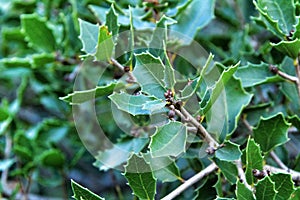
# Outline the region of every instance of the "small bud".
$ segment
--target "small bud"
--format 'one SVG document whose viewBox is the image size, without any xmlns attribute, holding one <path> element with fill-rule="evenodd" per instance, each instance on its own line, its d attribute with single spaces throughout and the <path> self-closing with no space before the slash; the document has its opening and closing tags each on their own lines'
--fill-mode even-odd
<svg viewBox="0 0 300 200">
<path fill-rule="evenodd" d="M 130 71 L 130 67 L 129 66 L 125 66 L 124 68 L 124 72 L 129 72 Z"/>
<path fill-rule="evenodd" d="M 276 66 L 272 65 L 271 66 L 270 64 L 269 69 L 272 73 L 277 74 L 278 72 L 278 68 Z"/>
<path fill-rule="evenodd" d="M 170 110 L 168 113 L 168 117 L 169 119 L 173 119 L 174 118 L 176 114 L 174 110 Z"/>
</svg>

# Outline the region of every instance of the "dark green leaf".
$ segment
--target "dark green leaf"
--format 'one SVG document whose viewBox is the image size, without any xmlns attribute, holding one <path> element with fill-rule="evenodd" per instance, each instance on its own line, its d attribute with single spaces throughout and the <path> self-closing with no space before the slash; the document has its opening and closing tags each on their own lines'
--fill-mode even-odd
<svg viewBox="0 0 300 200">
<path fill-rule="evenodd" d="M 71 105 L 78 104 L 91 100 L 95 99 L 99 97 L 108 95 L 112 93 L 116 88 L 114 87 L 122 87 L 121 84 L 120 84 L 116 82 L 113 82 L 105 86 L 97 86 L 96 88 L 88 90 L 78 91 L 73 92 L 64 97 L 60 97 L 59 99 L 67 102 L 71 104 Z"/>
<path fill-rule="evenodd" d="M 49 166 L 58 168 L 62 168 L 65 163 L 65 159 L 64 154 L 60 151 L 56 149 L 51 149 L 42 153 L 41 158 L 40 158 L 42 163 L 46 166 Z"/>
<path fill-rule="evenodd" d="M 280 51 L 284 54 L 294 59 L 297 58 L 300 51 L 300 39 L 295 39 L 297 40 L 289 41 L 282 41 L 277 44 L 271 43 L 271 45 Z"/>
<path fill-rule="evenodd" d="M 269 176 L 266 176 L 266 177 L 259 181 L 256 186 L 256 194 L 255 192 L 256 199 L 263 200 L 271 200 L 275 199 L 276 192 L 275 187 L 275 183 L 271 180 Z"/>
<path fill-rule="evenodd" d="M 272 82 L 281 80 L 279 77 L 274 75 L 269 69 L 269 64 L 263 63 L 259 64 L 255 64 L 249 63 L 246 65 L 238 68 L 238 69 L 234 75 L 235 75 L 235 77 L 240 79 L 243 87 L 252 87 L 261 84 L 266 83 L 270 83 Z"/>
<path fill-rule="evenodd" d="M 74 193 L 73 198 L 77 200 L 104 200 L 104 198 L 102 198 L 97 195 L 86 188 L 83 187 L 77 183 L 75 181 L 71 180 L 71 184 L 73 192 Z"/>
<path fill-rule="evenodd" d="M 271 180 L 275 183 L 275 189 L 277 192 L 275 198 L 277 200 L 284 200 L 289 199 L 291 195 L 294 191 L 294 183 L 290 174 L 273 174 L 270 176 Z"/>
<path fill-rule="evenodd" d="M 262 170 L 263 168 L 263 158 L 262 153 L 258 144 L 256 144 L 254 140 L 249 138 L 247 143 L 246 152 L 246 172 L 245 170 L 246 179 L 249 185 L 255 184 L 254 183 L 254 179 L 252 171 L 253 169 Z"/>
<path fill-rule="evenodd" d="M 187 135 L 187 131 L 186 126 L 179 122 L 174 122 L 172 121 L 167 124 L 161 127 L 158 127 L 154 135 L 152 136 L 151 137 L 151 141 L 149 146 L 151 154 L 153 157 L 157 157 L 172 156 L 176 157 L 185 152 Z"/>
<path fill-rule="evenodd" d="M 291 196 L 292 197 L 288 200 L 300 200 L 300 188 L 298 187 L 293 193 Z"/>
<path fill-rule="evenodd" d="M 287 133 L 288 127 L 289 129 L 290 124 L 286 122 L 282 113 L 280 113 L 276 115 L 268 118 L 261 118 L 259 123 L 258 126 L 253 129 L 254 139 L 260 146 L 263 152 L 267 152 L 271 151 L 274 147 L 281 145 L 287 142 L 288 140 Z"/>
<path fill-rule="evenodd" d="M 234 163 L 225 161 L 222 161 L 216 158 L 214 158 L 214 160 L 216 164 L 220 169 L 222 173 L 225 177 L 231 184 L 235 184 L 237 180 L 238 175 L 238 171 L 236 165 Z"/>
<path fill-rule="evenodd" d="M 130 186 L 133 191 L 134 195 L 136 195 L 138 198 L 143 199 L 153 200 L 156 192 L 156 179 L 155 179 L 152 171 L 150 166 L 144 159 L 144 158 L 139 156 L 135 154 L 131 154 L 133 155 L 129 158 L 127 165 L 125 165 L 125 171 L 124 175 L 128 181 L 129 186 Z"/>
<path fill-rule="evenodd" d="M 215 156 L 219 159 L 223 161 L 231 161 L 238 160 L 241 156 L 242 153 L 239 148 L 239 145 L 236 144 L 229 141 L 227 141 L 224 143 L 224 147 L 219 148 L 215 153 Z"/>
<path fill-rule="evenodd" d="M 244 184 L 239 181 L 237 183 L 237 187 L 236 192 L 237 200 L 255 200 L 254 195 L 253 197 L 253 192 L 248 189 L 245 185 L 246 184 Z"/>
<path fill-rule="evenodd" d="M 97 25 L 92 24 L 83 20 L 79 19 L 80 33 L 79 37 L 81 41 L 83 46 L 82 51 L 85 51 L 88 55 L 92 55 L 96 53 L 96 47 L 98 42 L 99 26 Z"/>
<path fill-rule="evenodd" d="M 117 36 L 117 33 L 118 35 L 120 25 L 118 23 L 118 16 L 115 10 L 114 5 L 115 4 L 111 4 L 111 6 L 109 10 L 106 15 L 106 21 L 105 23 L 108 28 L 109 32 L 111 32 L 113 37 Z"/>
<path fill-rule="evenodd" d="M 47 52 L 52 52 L 55 50 L 56 46 L 56 42 L 54 36 L 52 32 L 48 27 L 45 20 L 40 19 L 37 14 L 24 14 L 22 15 L 21 16 L 21 20 L 22 28 L 30 45 L 32 45 L 35 49 L 40 50 Z"/>
</svg>

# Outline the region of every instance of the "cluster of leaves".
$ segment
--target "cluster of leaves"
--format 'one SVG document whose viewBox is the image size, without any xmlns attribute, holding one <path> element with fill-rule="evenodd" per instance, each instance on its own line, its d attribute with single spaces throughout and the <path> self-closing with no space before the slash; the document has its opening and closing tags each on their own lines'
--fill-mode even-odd
<svg viewBox="0 0 300 200">
<path fill-rule="evenodd" d="M 208 0 L 107 1 L 99 2 L 89 1 L 65 3 L 57 0 L 50 3 L 45 3 L 33 0 L 25 3 L 15 0 L 2 8 L 6 16 L 1 38 L 3 42 L 0 79 L 9 80 L 1 92 L 7 92 L 7 88 L 18 86 L 17 95 L 1 101 L 1 134 L 4 160 L 0 169 L 4 171 L 17 164 L 10 177 L 35 178 L 34 173 L 39 177 L 40 167 L 46 166 L 58 169 L 63 174 L 77 161 L 82 151 L 72 152 L 74 160 L 68 160 L 61 151 L 67 145 L 78 147 L 69 139 L 70 144 L 60 142 L 71 132 L 73 125 L 66 120 L 70 113 L 69 107 L 57 97 L 73 105 L 75 109 L 87 111 L 87 101 L 101 111 L 96 116 L 107 138 L 114 142 L 114 146 L 105 140 L 91 141 L 88 132 L 93 132 L 93 126 L 85 125 L 84 129 L 87 139 L 84 143 L 96 158 L 95 166 L 107 174 L 109 169 L 120 169 L 125 171 L 120 178 L 120 187 L 116 187 L 119 199 L 131 198 L 124 195 L 127 188 L 123 182 L 127 182 L 134 195 L 141 199 L 160 198 L 174 191 L 179 185 L 188 183 L 186 179 L 203 170 L 212 168 L 213 173 L 209 174 L 180 194 L 179 198 L 190 199 L 299 199 L 300 190 L 295 183 L 299 177 L 298 172 L 279 168 L 299 169 L 299 147 L 300 111 L 300 71 L 299 60 L 300 2 L 296 0 L 259 0 L 252 2 L 237 0 L 214 1 Z M 73 181 L 72 186 L 75 199 L 103 199 Z M 27 104 L 32 108 L 37 105 L 46 110 L 33 112 L 41 119 L 33 122 L 24 120 L 35 116 L 20 116 Z M 6 14 L 20 5 L 23 13 L 37 13 L 21 15 L 17 28 L 10 20 L 18 17 Z M 72 80 L 78 74 L 76 91 L 69 93 L 71 84 L 60 79 L 64 76 Z M 13 140 L 13 157 L 5 154 L 6 138 Z M 198 54 L 202 49 L 195 45 L 195 41 L 214 54 Z M 81 43 L 84 55 L 79 59 Z M 32 99 L 34 95 L 40 96 Z"/>
</svg>

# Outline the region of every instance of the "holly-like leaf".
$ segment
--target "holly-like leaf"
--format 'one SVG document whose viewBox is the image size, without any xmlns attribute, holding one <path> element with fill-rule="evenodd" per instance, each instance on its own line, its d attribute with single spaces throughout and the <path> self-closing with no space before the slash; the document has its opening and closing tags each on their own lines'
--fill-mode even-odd
<svg viewBox="0 0 300 200">
<path fill-rule="evenodd" d="M 227 141 L 224 143 L 224 147 L 219 148 L 215 153 L 215 156 L 219 159 L 223 161 L 232 161 L 237 160 L 241 157 L 242 153 L 239 148 L 239 145 L 236 144 L 229 141 Z"/>
<path fill-rule="evenodd" d="M 254 1 L 254 3 L 256 7 L 262 15 L 262 16 L 266 18 L 266 16 L 270 18 L 272 20 L 276 22 L 278 27 L 271 27 L 273 28 L 277 28 L 286 35 L 289 35 L 290 31 L 293 30 L 295 24 L 296 24 L 295 10 L 295 5 L 293 0 L 277 0 L 273 1 L 265 0 L 256 0 L 258 1 Z"/>
<path fill-rule="evenodd" d="M 118 15 L 115 10 L 114 5 L 115 4 L 111 4 L 111 6 L 109 10 L 106 15 L 106 20 L 105 24 L 108 28 L 109 32 L 111 32 L 113 37 L 114 37 L 118 34 L 120 25 L 119 26 L 118 19 Z"/>
<path fill-rule="evenodd" d="M 291 196 L 292 197 L 288 200 L 300 200 L 300 188 L 298 187 L 293 193 Z"/>
<path fill-rule="evenodd" d="M 290 57 L 294 59 L 298 57 L 300 50 L 300 39 L 296 39 L 292 41 L 282 41 L 276 44 L 272 43 L 270 44 L 274 47 L 280 51 L 284 54 L 289 56 Z"/>
<path fill-rule="evenodd" d="M 225 177 L 227 181 L 228 181 L 232 184 L 235 184 L 237 180 L 238 175 L 238 171 L 236 165 L 234 163 L 220 160 L 216 158 L 214 158 L 214 160 L 216 164 L 220 169 L 222 173 Z"/>
<path fill-rule="evenodd" d="M 156 28 L 155 28 L 153 33 L 152 38 L 149 44 L 149 51 L 153 56 L 157 57 L 161 57 L 164 51 L 164 44 L 168 43 L 167 42 L 167 26 L 176 23 L 176 21 L 171 18 L 167 17 L 168 16 L 163 15 L 160 20 L 156 23 Z"/>
<path fill-rule="evenodd" d="M 176 83 L 175 75 L 175 71 L 174 70 L 167 54 L 166 48 L 164 45 L 164 58 L 165 62 L 164 77 L 164 81 L 163 79 L 166 88 L 168 88 L 172 91 L 174 91 L 174 87 Z"/>
<path fill-rule="evenodd" d="M 153 157 L 157 157 L 172 156 L 176 157 L 185 152 L 186 143 L 187 135 L 187 131 L 186 126 L 179 122 L 176 122 L 172 121 L 167 124 L 161 127 L 157 127 L 155 134 L 151 137 L 151 141 L 149 146 L 151 154 Z"/>
<path fill-rule="evenodd" d="M 282 80 L 282 79 L 272 73 L 269 68 L 269 65 L 265 63 L 257 64 L 248 63 L 247 65 L 239 67 L 235 74 L 234 75 L 235 77 L 240 79 L 244 88 L 248 87 L 252 87 L 260 84 L 269 83 L 277 81 Z"/>
<path fill-rule="evenodd" d="M 97 61 L 110 61 L 110 60 L 112 56 L 114 47 L 114 43 L 112 38 L 112 34 L 108 31 L 108 27 L 103 25 L 99 27 L 99 29 L 98 40 L 96 48 L 95 57 Z"/>
<path fill-rule="evenodd" d="M 88 55 L 92 55 L 96 53 L 96 49 L 98 41 L 99 27 L 98 25 L 92 24 L 83 20 L 79 19 L 80 33 L 79 38 L 81 41 L 83 46 L 82 51 L 85 51 Z"/>
<path fill-rule="evenodd" d="M 245 185 L 246 184 L 244 184 L 239 181 L 238 180 L 237 185 L 236 192 L 237 200 L 255 200 L 254 195 L 253 197 L 253 192 L 248 189 Z"/>
<path fill-rule="evenodd" d="M 270 178 L 268 175 L 261 180 L 259 180 L 256 186 L 256 194 L 255 192 L 256 199 L 263 200 L 269 200 L 274 199 L 276 195 L 275 184 Z"/>
<path fill-rule="evenodd" d="M 104 200 L 104 198 L 102 198 L 97 195 L 86 188 L 83 187 L 77 183 L 73 180 L 71 180 L 71 184 L 73 193 L 74 193 L 73 198 L 77 200 Z"/>
<path fill-rule="evenodd" d="M 270 151 L 277 146 L 281 145 L 287 142 L 288 141 L 287 132 L 290 125 L 290 124 L 286 122 L 282 113 L 280 113 L 276 115 L 269 118 L 261 118 L 259 123 L 258 126 L 253 129 L 254 139 L 259 145 L 260 143 L 261 150 L 264 152 L 268 152 Z"/>
<path fill-rule="evenodd" d="M 222 141 L 224 140 L 226 136 L 232 134 L 235 129 L 236 129 L 238 120 L 243 108 L 249 104 L 252 96 L 243 89 L 240 81 L 235 79 L 236 78 L 231 78 L 225 86 L 221 86 L 223 90 L 215 101 L 215 102 L 207 113 L 206 115 L 207 125 L 207 130 L 211 133 L 219 137 L 219 140 Z M 216 92 L 217 93 L 220 91 Z"/>
<path fill-rule="evenodd" d="M 116 104 L 116 105 L 119 109 L 129 113 L 133 115 L 147 115 L 152 113 L 163 108 L 164 108 L 166 103 L 160 100 L 157 100 L 155 97 L 151 96 L 147 96 L 142 94 L 136 95 L 130 95 L 126 93 L 113 93 L 113 94 L 108 97 Z"/>
<path fill-rule="evenodd" d="M 117 89 L 114 87 L 122 87 L 122 84 L 115 82 L 113 82 L 109 84 L 104 86 L 97 86 L 96 88 L 88 90 L 79 91 L 75 91 L 72 93 L 71 93 L 64 97 L 60 97 L 59 99 L 67 102 L 73 105 L 79 104 L 85 102 L 99 97 L 108 95 L 112 93 L 113 93 L 114 89 Z"/>
<path fill-rule="evenodd" d="M 21 21 L 22 29 L 26 35 L 26 39 L 30 42 L 28 43 L 33 46 L 36 50 L 38 50 L 46 52 L 51 52 L 55 51 L 56 46 L 56 42 L 53 34 L 51 30 L 47 25 L 45 20 L 41 19 L 37 14 L 25 14 L 21 15 Z"/>
<path fill-rule="evenodd" d="M 189 44 L 192 40 L 198 31 L 207 25 L 214 17 L 214 12 L 215 0 L 193 0 L 183 8 L 182 8 L 180 12 L 175 19 L 179 22 L 173 26 L 172 25 L 173 30 L 177 31 L 183 34 L 183 35 L 187 37 L 182 42 L 186 44 Z M 178 38 L 179 40 L 183 38 Z"/>
<path fill-rule="evenodd" d="M 150 153 L 146 154 L 144 154 L 144 159 L 145 157 L 146 161 L 150 163 L 151 168 L 153 171 L 155 177 L 163 182 L 173 182 L 177 180 L 183 180 L 181 177 L 179 169 L 173 159 L 172 159 L 168 157 L 152 157 Z"/>
<path fill-rule="evenodd" d="M 164 81 L 163 83 L 164 77 L 164 73 L 161 73 L 164 71 L 165 67 L 161 60 L 162 59 L 156 58 L 149 53 L 142 53 L 140 54 L 136 54 L 136 65 L 133 71 L 133 73 L 137 80 L 140 85 L 141 85 L 142 91 L 150 95 L 152 95 L 160 99 L 165 99 L 164 94 L 166 90 L 165 85 Z"/>
<path fill-rule="evenodd" d="M 131 154 L 133 155 L 129 158 L 127 165 L 125 165 L 125 171 L 124 175 L 128 181 L 129 186 L 130 186 L 133 191 L 134 195 L 136 195 L 138 198 L 143 199 L 153 200 L 156 192 L 156 180 L 151 169 L 150 164 L 148 164 L 142 156 L 139 156 L 135 154 Z"/>
<path fill-rule="evenodd" d="M 275 199 L 278 200 L 284 200 L 289 199 L 292 194 L 294 191 L 294 183 L 290 174 L 284 174 L 280 173 L 278 174 L 273 174 L 270 176 L 271 180 L 275 183 L 275 189 L 277 192 L 275 196 Z"/>
<path fill-rule="evenodd" d="M 120 142 L 113 146 L 113 148 L 98 152 L 98 155 L 95 156 L 96 160 L 97 161 L 93 164 L 100 169 L 98 170 L 101 170 L 106 171 L 110 169 L 113 169 L 119 166 L 127 161 L 129 157 L 132 152 L 137 153 L 138 153 L 145 147 L 149 140 L 148 138 L 136 138 L 132 139 Z"/>
<path fill-rule="evenodd" d="M 263 168 L 263 158 L 262 153 L 258 144 L 255 143 L 254 139 L 250 139 L 249 137 L 247 144 L 246 151 L 246 172 L 245 170 L 246 179 L 249 185 L 251 185 L 254 183 L 254 179 L 252 171 L 254 170 L 252 169 L 262 170 Z"/>
</svg>

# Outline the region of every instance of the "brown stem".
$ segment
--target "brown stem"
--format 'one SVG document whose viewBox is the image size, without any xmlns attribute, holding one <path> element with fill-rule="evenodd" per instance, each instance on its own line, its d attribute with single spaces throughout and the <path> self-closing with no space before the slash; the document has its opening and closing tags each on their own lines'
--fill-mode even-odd
<svg viewBox="0 0 300 200">
<path fill-rule="evenodd" d="M 113 64 L 114 65 L 122 71 L 128 75 L 128 77 L 127 82 L 132 83 L 138 82 L 136 80 L 136 79 L 132 73 L 132 71 L 127 71 L 126 68 L 127 67 L 125 67 L 119 63 L 116 59 L 112 58 L 111 57 L 111 61 Z"/>
</svg>

